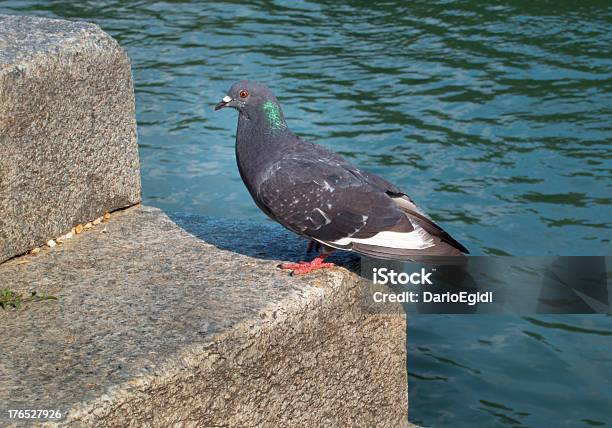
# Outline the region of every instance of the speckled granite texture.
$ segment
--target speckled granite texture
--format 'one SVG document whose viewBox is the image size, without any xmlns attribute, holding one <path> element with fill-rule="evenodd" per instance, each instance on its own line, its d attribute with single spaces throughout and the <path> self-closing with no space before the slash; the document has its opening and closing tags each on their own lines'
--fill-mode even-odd
<svg viewBox="0 0 612 428">
<path fill-rule="evenodd" d="M 37 18 L 0 15 L 0 262 L 59 236 L 71 229 L 74 225 L 92 220 L 105 212 L 139 203 L 140 198 L 140 182 L 130 61 L 125 53 L 113 39 L 94 24 Z"/>
<path fill-rule="evenodd" d="M 70 240 L 64 245 L 11 260 L 0 266 L 0 283 L 16 290 L 47 292 L 59 297 L 58 301 L 31 303 L 19 310 L 0 311 L 0 410 L 4 418 L 8 408 L 60 409 L 65 416 L 60 425 L 102 427 L 214 427 L 319 427 L 324 426 L 399 427 L 407 425 L 406 325 L 404 316 L 367 315 L 360 311 L 358 277 L 344 268 L 335 268 L 302 277 L 291 277 L 276 267 L 279 259 L 298 260 L 306 243 L 278 226 L 171 214 L 172 220 L 156 208 L 138 206 L 114 214 L 110 220 Z"/>
</svg>

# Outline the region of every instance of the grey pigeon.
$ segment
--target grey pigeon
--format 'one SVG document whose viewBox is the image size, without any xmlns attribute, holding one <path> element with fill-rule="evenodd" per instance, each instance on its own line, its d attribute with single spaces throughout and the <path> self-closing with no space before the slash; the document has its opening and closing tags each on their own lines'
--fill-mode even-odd
<svg viewBox="0 0 612 428">
<path fill-rule="evenodd" d="M 396 186 L 381 178 L 358 168 L 340 156 L 323 147 L 301 139 L 288 128 L 278 100 L 269 88 L 259 82 L 245 80 L 234 83 L 221 102 L 215 106 L 215 111 L 229 106 L 239 111 L 236 141 L 236 156 L 240 175 L 257 206 L 268 216 L 293 232 L 310 240 L 324 250 L 311 262 L 289 263 L 280 266 L 297 274 L 302 274 L 320 268 L 334 265 L 324 261 L 334 249 L 347 250 L 383 259 L 410 260 L 420 256 L 461 256 L 469 251 L 425 215 L 405 193 Z"/>
</svg>

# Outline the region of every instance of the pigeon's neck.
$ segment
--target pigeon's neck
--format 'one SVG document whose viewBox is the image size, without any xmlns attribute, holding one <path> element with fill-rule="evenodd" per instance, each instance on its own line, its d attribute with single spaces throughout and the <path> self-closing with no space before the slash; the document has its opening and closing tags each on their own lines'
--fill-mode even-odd
<svg viewBox="0 0 612 428">
<path fill-rule="evenodd" d="M 259 156 L 270 156 L 271 152 L 282 150 L 283 146 L 293 139 L 284 118 L 281 108 L 275 100 L 265 100 L 258 108 L 248 111 L 241 111 L 238 118 L 237 139 L 237 144 L 238 156 L 253 159 Z"/>
<path fill-rule="evenodd" d="M 256 111 L 240 111 L 236 139 L 236 157 L 241 175 L 250 191 L 253 185 L 250 181 L 257 180 L 259 173 L 265 170 L 268 165 L 278 160 L 290 145 L 295 144 L 296 138 L 288 128 L 281 109 L 276 101 L 266 101 Z"/>
<path fill-rule="evenodd" d="M 288 129 L 282 110 L 276 100 L 268 99 L 252 110 L 248 111 L 241 111 L 239 116 L 238 131 L 253 133 L 260 133 L 268 142 L 276 138 Z"/>
</svg>

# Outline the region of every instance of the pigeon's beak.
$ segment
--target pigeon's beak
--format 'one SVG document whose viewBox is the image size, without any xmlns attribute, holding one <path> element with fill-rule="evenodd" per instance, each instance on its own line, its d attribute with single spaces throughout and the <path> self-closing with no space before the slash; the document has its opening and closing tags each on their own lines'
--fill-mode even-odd
<svg viewBox="0 0 612 428">
<path fill-rule="evenodd" d="M 222 100 L 222 101 L 217 104 L 214 108 L 215 112 L 216 111 L 227 106 L 228 103 L 232 101 L 232 98 L 228 96 L 225 96 Z"/>
</svg>

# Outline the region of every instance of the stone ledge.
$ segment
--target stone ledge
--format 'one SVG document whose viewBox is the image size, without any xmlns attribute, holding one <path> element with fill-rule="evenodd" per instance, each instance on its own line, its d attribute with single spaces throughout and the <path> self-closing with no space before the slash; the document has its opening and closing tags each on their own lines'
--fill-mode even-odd
<svg viewBox="0 0 612 428">
<path fill-rule="evenodd" d="M 9 408 L 59 409 L 67 416 L 58 425 L 77 426 L 382 426 L 396 427 L 407 425 L 406 326 L 404 317 L 361 314 L 357 276 L 340 267 L 303 277 L 291 277 L 275 267 L 279 259 L 299 259 L 304 243 L 278 226 L 178 215 L 171 216 L 183 229 L 157 209 L 140 206 L 113 215 L 110 221 L 86 232 L 58 247 L 0 264 L 0 283 L 20 291 L 40 290 L 58 296 L 58 301 L 34 303 L 18 311 L 0 311 L 4 334 L 0 335 L 0 373 L 9 374 L 0 378 L 1 418 Z"/>
<path fill-rule="evenodd" d="M 134 108 L 134 98 L 129 58 L 117 43 L 94 24 L 31 17 L 0 15 L 0 208 L 0 262 L 27 251 L 67 232 L 75 225 L 93 220 L 106 212 L 136 204 L 140 201 L 140 181 Z"/>
</svg>

